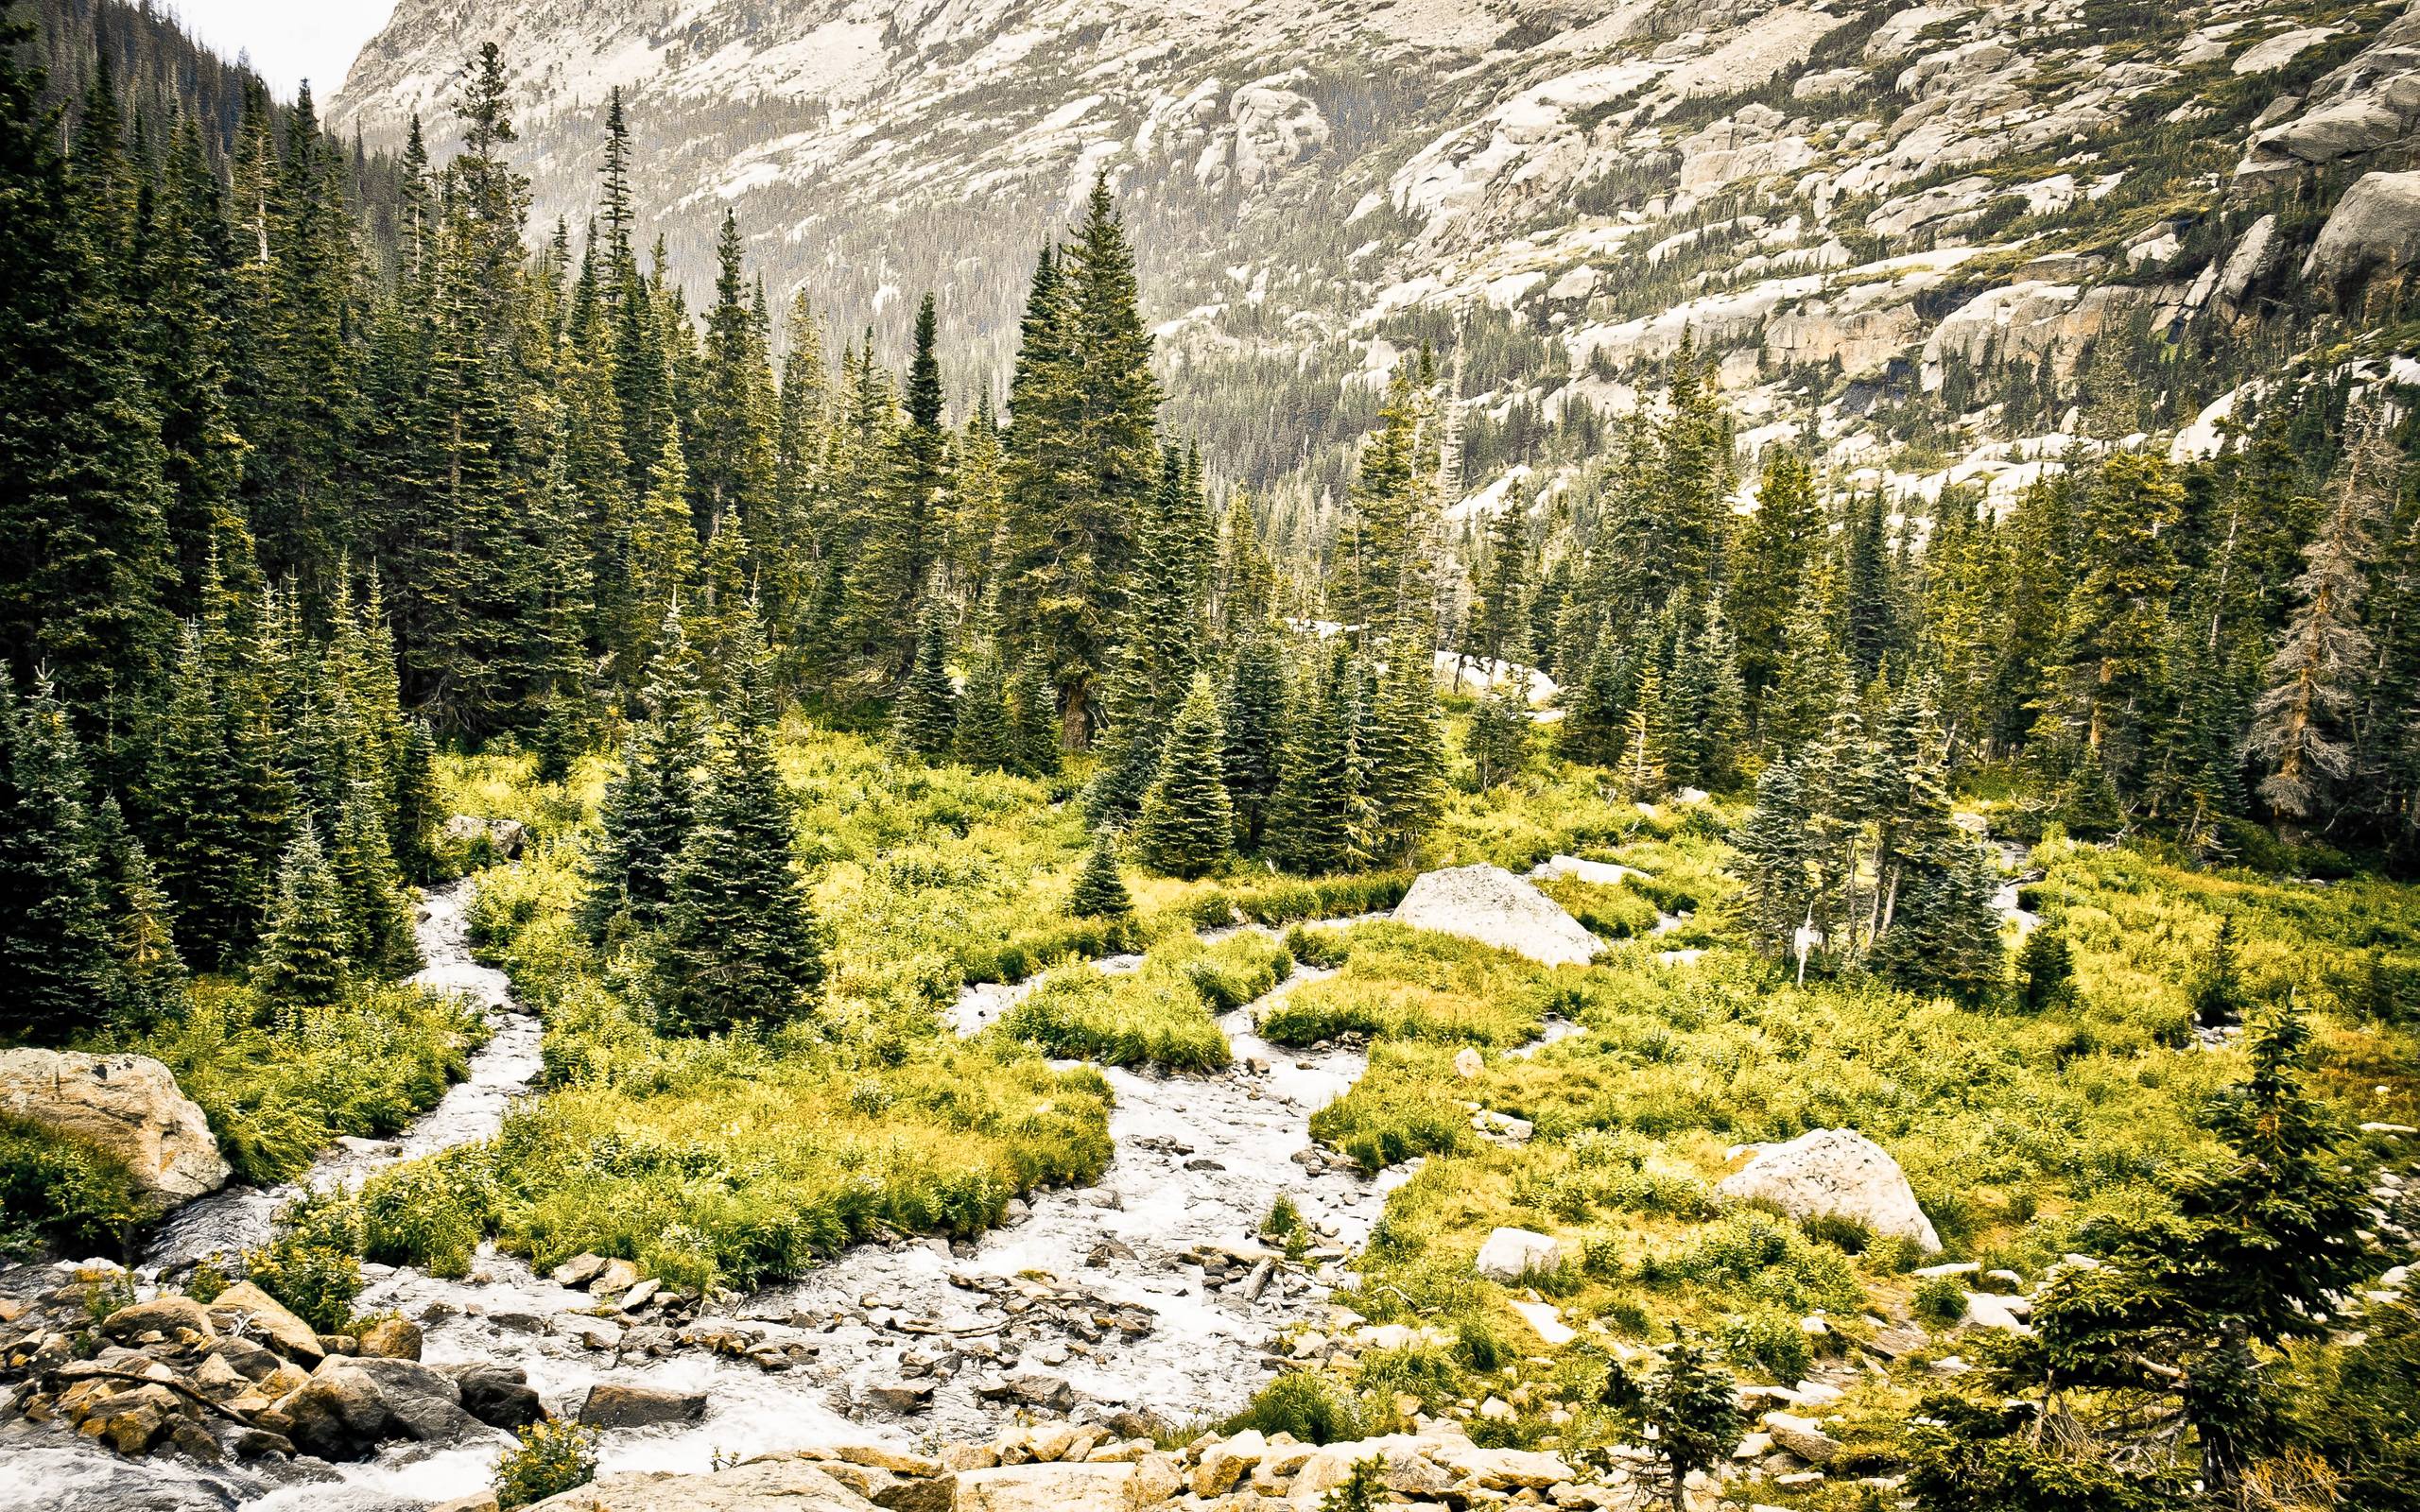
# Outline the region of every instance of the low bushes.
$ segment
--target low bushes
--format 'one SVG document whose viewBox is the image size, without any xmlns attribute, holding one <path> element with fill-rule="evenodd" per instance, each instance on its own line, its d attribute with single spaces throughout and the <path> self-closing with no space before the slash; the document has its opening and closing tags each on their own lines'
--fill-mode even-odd
<svg viewBox="0 0 2420 1512">
<path fill-rule="evenodd" d="M 268 1010 L 248 988 L 212 983 L 199 986 L 189 1011 L 115 1047 L 155 1057 L 170 1068 L 183 1092 L 201 1107 L 224 1154 L 239 1179 L 268 1186 L 296 1177 L 338 1136 L 380 1137 L 397 1131 L 467 1073 L 469 1053 L 488 1038 L 479 1011 L 456 998 L 396 984 L 360 988 L 340 1005 L 327 1009 Z"/>
<path fill-rule="evenodd" d="M 131 1231 L 154 1211 L 121 1161 L 85 1142 L 15 1120 L 0 1118 L 0 1262 L 32 1259 L 49 1247 L 84 1255 L 113 1255 L 122 1251 Z"/>
</svg>

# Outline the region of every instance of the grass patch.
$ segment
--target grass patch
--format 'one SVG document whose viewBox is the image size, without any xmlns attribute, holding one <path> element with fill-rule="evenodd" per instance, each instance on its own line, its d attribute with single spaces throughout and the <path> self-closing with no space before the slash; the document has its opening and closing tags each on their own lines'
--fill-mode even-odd
<svg viewBox="0 0 2420 1512">
<path fill-rule="evenodd" d="M 0 1118 L 0 1262 L 32 1259 L 48 1248 L 97 1257 L 120 1254 L 132 1231 L 155 1211 L 121 1161 L 89 1143 L 12 1119 Z"/>
<path fill-rule="evenodd" d="M 1348 935 L 1346 960 L 1338 974 L 1295 989 L 1261 1020 L 1260 1030 L 1272 1042 L 1302 1046 L 1350 1033 L 1392 1039 L 1418 1039 L 1503 1046 L 1517 1045 L 1536 1037 L 1547 1014 L 1567 995 L 1564 971 L 1539 968 L 1508 952 L 1390 922 L 1358 924 Z"/>
<path fill-rule="evenodd" d="M 1205 1071 L 1227 1065 L 1232 1051 L 1214 1018 L 1265 994 L 1292 971 L 1292 961 L 1283 945 L 1255 931 L 1243 931 L 1211 945 L 1185 936 L 1154 948 L 1135 971 L 1111 975 L 1087 963 L 1057 968 L 1000 1021 L 996 1034 L 1031 1043 L 1050 1056 L 1126 1066 L 1149 1064 L 1174 1071 Z"/>
</svg>

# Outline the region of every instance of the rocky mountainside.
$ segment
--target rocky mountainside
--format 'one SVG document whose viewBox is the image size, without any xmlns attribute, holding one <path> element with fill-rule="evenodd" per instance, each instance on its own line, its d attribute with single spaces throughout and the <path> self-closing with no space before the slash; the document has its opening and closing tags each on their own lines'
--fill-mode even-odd
<svg viewBox="0 0 2420 1512">
<path fill-rule="evenodd" d="M 1465 399 L 1461 481 L 1481 503 L 1552 480 L 1570 427 L 1631 404 L 1685 339 L 1715 353 L 1750 442 L 1805 437 L 1845 483 L 1886 480 L 1926 496 L 1953 482 L 2006 492 L 2036 475 L 2097 413 L 2118 433 L 2187 428 L 2244 377 L 2395 317 L 2396 275 L 2420 244 L 2420 180 L 2383 176 L 2405 167 L 2420 109 L 2420 21 L 2387 4 L 2021 0 L 1996 4 L 1737 0 L 1266 5 L 1238 0 L 923 0 L 908 5 L 531 0 L 506 8 L 405 0 L 334 103 L 334 124 L 390 145 L 415 112 L 438 118 L 467 50 L 494 38 L 509 51 L 541 221 L 591 213 L 608 91 L 626 90 L 643 157 L 637 198 L 666 233 L 674 270 L 702 289 L 717 203 L 733 204 L 777 299 L 804 283 L 845 332 L 873 321 L 894 351 L 919 291 L 939 288 L 961 385 L 1002 375 L 1032 253 L 1097 173 L 1111 176 L 1137 230 L 1176 420 L 1226 472 L 1305 501 L 1338 479 L 1397 356 L 1428 343 Z"/>
</svg>

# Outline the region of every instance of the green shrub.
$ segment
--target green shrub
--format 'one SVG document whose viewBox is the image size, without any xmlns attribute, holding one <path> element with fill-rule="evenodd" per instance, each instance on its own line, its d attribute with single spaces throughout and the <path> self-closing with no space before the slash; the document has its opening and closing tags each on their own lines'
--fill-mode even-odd
<svg viewBox="0 0 2420 1512">
<path fill-rule="evenodd" d="M 247 1252 L 244 1263 L 250 1279 L 320 1333 L 341 1333 L 352 1317 L 351 1304 L 363 1286 L 358 1262 L 363 1246 L 360 1211 L 352 1199 L 341 1194 L 314 1193 L 294 1200 L 279 1213 L 270 1244 Z"/>
<path fill-rule="evenodd" d="M 1781 1382 L 1794 1382 L 1806 1376 L 1812 1365 L 1812 1344 L 1795 1317 L 1775 1311 L 1760 1310 L 1725 1318 L 1719 1333 L 1726 1355 L 1735 1366 L 1762 1370 Z"/>
<path fill-rule="evenodd" d="M 1304 1442 L 1321 1445 L 1362 1437 L 1360 1416 L 1353 1400 L 1337 1392 L 1325 1376 L 1314 1370 L 1289 1370 L 1277 1376 L 1255 1394 L 1248 1407 L 1222 1425 L 1222 1432 L 1231 1435 L 1253 1428 L 1270 1435 L 1284 1432 Z"/>
<path fill-rule="evenodd" d="M 1260 1021 L 1261 1033 L 1272 1042 L 1290 1045 L 1316 1043 L 1346 1034 L 1510 1047 L 1535 1038 L 1557 997 L 1559 976 L 1508 953 L 1443 935 L 1388 922 L 1358 924 L 1351 931 L 1348 959 L 1338 974 L 1296 988 Z"/>
<path fill-rule="evenodd" d="M 156 1212 L 122 1162 L 89 1143 L 14 1120 L 0 1118 L 0 1261 L 34 1258 L 50 1246 L 76 1251 L 80 1255 L 121 1255 L 133 1229 Z"/>
<path fill-rule="evenodd" d="M 1863 1289 L 1845 1256 L 1829 1246 L 1818 1246 L 1789 1222 L 1756 1210 L 1744 1210 L 1707 1226 L 1678 1249 L 1650 1254 L 1640 1264 L 1640 1279 L 1654 1284 L 1686 1283 L 1720 1288 L 1796 1312 L 1820 1307 L 1849 1308 L 1863 1301 Z"/>
<path fill-rule="evenodd" d="M 1827 1244 L 1848 1255 L 1862 1255 L 1872 1245 L 1875 1239 L 1871 1229 L 1859 1220 L 1842 1214 L 1822 1213 L 1800 1219 L 1800 1228 L 1809 1238 L 1819 1243 Z"/>
<path fill-rule="evenodd" d="M 1453 1359 L 1443 1351 L 1422 1344 L 1400 1349 L 1373 1350 L 1362 1354 L 1355 1371 L 1356 1388 L 1386 1403 L 1397 1393 L 1420 1399 L 1426 1411 L 1435 1411 L 1462 1395 L 1462 1376 Z"/>
<path fill-rule="evenodd" d="M 554 1420 L 533 1423 L 519 1431 L 519 1446 L 501 1456 L 494 1471 L 493 1485 L 500 1512 L 537 1503 L 592 1482 L 597 1467 L 595 1431 L 579 1423 Z"/>
<path fill-rule="evenodd" d="M 1471 1316 L 1459 1325 L 1456 1351 L 1464 1365 L 1472 1370 L 1484 1372 L 1498 1369 L 1513 1353 L 1486 1319 Z"/>
<path fill-rule="evenodd" d="M 1299 1261 L 1311 1246 L 1312 1235 L 1290 1194 L 1281 1193 L 1273 1201 L 1259 1228 L 1260 1235 L 1265 1241 L 1279 1246 L 1289 1257 Z"/>
<path fill-rule="evenodd" d="M 1937 1276 L 1920 1280 L 1911 1297 L 1911 1307 L 1917 1315 L 1939 1326 L 1953 1326 L 1963 1318 L 1967 1310 L 1966 1290 L 1960 1278 L 1949 1276 Z"/>
</svg>

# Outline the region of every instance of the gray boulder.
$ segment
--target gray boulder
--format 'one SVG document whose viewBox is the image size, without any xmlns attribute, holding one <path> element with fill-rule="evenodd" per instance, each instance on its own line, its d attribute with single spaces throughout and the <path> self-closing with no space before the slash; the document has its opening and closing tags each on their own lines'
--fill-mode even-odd
<svg viewBox="0 0 2420 1512">
<path fill-rule="evenodd" d="M 579 1421 L 591 1426 L 612 1428 L 650 1426 L 700 1419 L 705 1413 L 706 1400 L 702 1393 L 677 1393 L 632 1385 L 600 1383 L 592 1387 L 579 1411 Z"/>
<path fill-rule="evenodd" d="M 2339 291 L 2402 270 L 2420 256 L 2420 172 L 2367 173 L 2345 191 L 2329 216 L 2305 266 L 2306 274 Z"/>
<path fill-rule="evenodd" d="M 516 1430 L 543 1419 L 547 1414 L 536 1391 L 528 1385 L 522 1367 L 483 1361 L 448 1368 L 457 1386 L 461 1408 L 480 1421 L 494 1428 Z"/>
<path fill-rule="evenodd" d="M 284 1434 L 303 1452 L 327 1460 L 348 1461 L 368 1459 L 382 1440 L 406 1435 L 390 1411 L 378 1383 L 355 1362 L 332 1356 L 303 1384 L 278 1401 L 277 1410 L 285 1418 Z"/>
<path fill-rule="evenodd" d="M 1425 873 L 1416 879 L 1392 916 L 1397 922 L 1450 935 L 1512 952 L 1546 965 L 1582 964 L 1593 958 L 1602 947 L 1597 937 L 1532 885 L 1497 867 L 1481 864 Z"/>
<path fill-rule="evenodd" d="M 1835 1216 L 1854 1220 L 1877 1236 L 1910 1238 L 1929 1253 L 1943 1248 L 1933 1226 L 1920 1207 L 1900 1167 L 1882 1148 L 1853 1129 L 1815 1129 L 1783 1143 L 1758 1146 L 1746 1167 L 1721 1179 L 1720 1193 L 1738 1200 L 1768 1200 L 1794 1218 Z"/>
<path fill-rule="evenodd" d="M 370 1378 L 377 1385 L 393 1424 L 401 1435 L 423 1442 L 447 1443 L 468 1436 L 486 1436 L 488 1427 L 462 1408 L 458 1385 L 451 1377 L 415 1360 L 363 1357 L 344 1361 L 345 1365 Z"/>
</svg>

